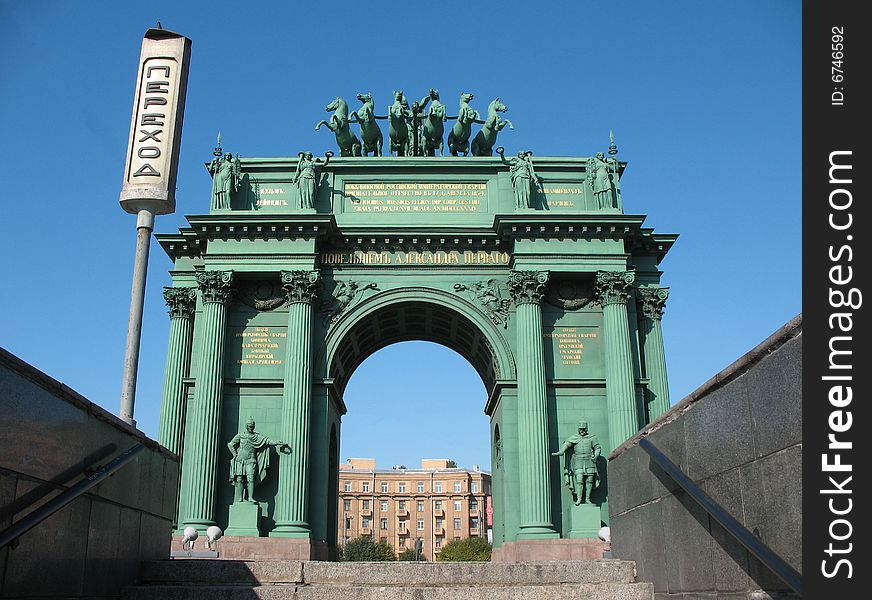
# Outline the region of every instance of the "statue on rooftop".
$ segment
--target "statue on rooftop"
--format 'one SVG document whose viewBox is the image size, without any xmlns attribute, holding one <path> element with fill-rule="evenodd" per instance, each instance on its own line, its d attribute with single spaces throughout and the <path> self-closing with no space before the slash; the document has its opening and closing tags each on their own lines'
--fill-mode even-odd
<svg viewBox="0 0 872 600">
<path fill-rule="evenodd" d="M 504 154 L 505 149 L 501 146 L 496 148 L 497 153 L 499 154 L 503 163 L 509 166 L 511 180 L 516 199 L 516 208 L 522 209 L 533 208 L 531 191 L 533 183 L 540 183 L 540 178 L 535 173 L 531 157 L 532 151 L 523 151 L 518 153 L 517 157 L 513 157 L 507 161 Z"/>
<path fill-rule="evenodd" d="M 501 102 L 498 97 L 488 105 L 488 117 L 484 120 L 482 129 L 478 132 L 471 144 L 471 151 L 474 156 L 492 156 L 498 132 L 508 125 L 510 129 L 514 129 L 513 124 L 507 119 L 502 119 L 498 113 L 507 111 L 507 106 Z"/>
<path fill-rule="evenodd" d="M 474 99 L 474 94 L 463 92 L 460 97 L 460 105 L 457 117 L 447 117 L 450 119 L 457 119 L 449 135 L 448 140 L 449 150 L 453 156 L 457 156 L 462 152 L 464 157 L 469 154 L 469 140 L 471 132 L 471 126 L 473 122 L 483 123 L 480 114 L 468 104 Z"/>
<path fill-rule="evenodd" d="M 439 91 L 431 88 L 427 97 L 421 100 L 420 105 L 422 112 L 424 110 L 428 102 L 430 102 L 429 110 L 424 114 L 422 144 L 422 154 L 426 156 L 435 156 L 436 149 L 440 151 L 440 156 L 444 155 L 443 149 L 444 123 L 447 119 L 446 107 L 440 100 Z"/>
<path fill-rule="evenodd" d="M 211 206 L 216 209 L 231 209 L 232 193 L 238 191 L 241 175 L 241 168 L 239 156 L 233 156 L 230 152 L 220 155 L 220 140 L 219 145 L 216 149 L 218 153 L 207 167 L 212 179 Z"/>
<path fill-rule="evenodd" d="M 269 463 L 269 446 L 278 446 L 281 452 L 290 453 L 290 448 L 283 441 L 275 441 L 255 431 L 255 421 L 250 416 L 246 423 L 246 430 L 233 437 L 227 445 L 232 455 L 230 466 L 230 483 L 235 486 L 234 504 L 243 502 L 256 503 L 253 497 L 254 488 L 264 479 Z"/>
<path fill-rule="evenodd" d="M 394 90 L 394 102 L 388 109 L 389 128 L 390 150 L 398 156 L 406 156 L 414 154 L 410 141 L 410 125 L 413 115 L 407 101 L 404 96 L 403 91 L 399 90 Z"/>
<path fill-rule="evenodd" d="M 340 151 L 340 156 L 344 157 L 353 156 L 361 156 L 361 143 L 355 134 L 350 131 L 348 105 L 342 98 L 336 97 L 332 102 L 325 107 L 325 111 L 335 111 L 329 120 L 322 120 L 316 125 L 315 130 L 319 130 L 322 125 L 326 125 L 329 130 L 335 133 L 336 141 Z"/>
<path fill-rule="evenodd" d="M 387 116 L 376 116 L 374 110 L 374 101 L 371 93 L 358 93 L 357 98 L 363 105 L 349 115 L 349 121 L 359 123 L 361 138 L 363 143 L 362 150 L 362 156 L 368 156 L 371 151 L 374 157 L 382 156 L 383 136 L 382 132 L 376 121 L 378 119 L 387 119 Z"/>
<path fill-rule="evenodd" d="M 618 170 L 615 158 L 606 159 L 604 153 L 600 152 L 587 161 L 587 180 L 591 188 L 596 204 L 597 209 L 613 208 L 613 203 L 612 198 L 613 192 L 612 169 Z"/>
<path fill-rule="evenodd" d="M 331 151 L 325 153 L 326 160 L 322 161 L 313 157 L 312 152 L 301 152 L 298 154 L 299 158 L 294 176 L 291 181 L 297 185 L 300 204 L 300 208 L 309 209 L 313 209 L 316 196 L 316 191 L 319 183 L 321 171 L 329 162 L 330 158 L 334 155 Z"/>
</svg>

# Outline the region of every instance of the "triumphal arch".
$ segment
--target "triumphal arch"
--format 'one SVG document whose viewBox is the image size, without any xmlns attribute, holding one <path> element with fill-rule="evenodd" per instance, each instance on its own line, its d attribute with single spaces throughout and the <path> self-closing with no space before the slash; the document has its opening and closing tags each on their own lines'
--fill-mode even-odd
<svg viewBox="0 0 872 600">
<path fill-rule="evenodd" d="M 616 145 L 578 157 L 555 157 L 519 149 L 508 153 L 495 143 L 505 105 L 495 99 L 484 118 L 470 107 L 472 94 L 463 94 L 456 118 L 432 94 L 410 107 L 400 92 L 388 112 L 389 138 L 382 138 L 370 95 L 359 95 L 362 106 L 352 115 L 341 98 L 327 106 L 334 114 L 322 123 L 335 134 L 339 152 L 268 158 L 241 158 L 218 147 L 207 167 L 213 183 L 208 213 L 187 216 L 189 227 L 156 237 L 173 261 L 172 286 L 164 290 L 171 320 L 159 440 L 182 457 L 178 528 L 220 525 L 228 536 L 267 538 L 300 544 L 305 558 L 327 558 L 336 548 L 338 461 L 345 387 L 358 365 L 378 349 L 407 339 L 442 343 L 465 357 L 478 372 L 489 394 L 484 410 L 490 418 L 494 548 L 542 548 L 555 540 L 594 538 L 608 518 L 607 453 L 669 407 L 660 319 L 668 291 L 661 286 L 659 264 L 677 237 L 644 227 L 645 216 L 624 213 L 620 181 L 627 164 L 617 159 Z M 396 422 L 396 435 L 415 439 L 419 424 Z M 474 138 L 469 129 L 476 120 L 484 125 Z M 520 134 L 503 132 L 509 144 Z M 204 181 L 202 204 L 210 197 Z"/>
</svg>

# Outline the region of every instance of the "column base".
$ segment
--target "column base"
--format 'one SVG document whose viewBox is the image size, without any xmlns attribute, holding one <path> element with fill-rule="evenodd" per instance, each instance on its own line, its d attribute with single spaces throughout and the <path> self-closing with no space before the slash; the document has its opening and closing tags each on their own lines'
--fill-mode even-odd
<svg viewBox="0 0 872 600">
<path fill-rule="evenodd" d="M 248 560 L 265 561 L 298 560 L 302 561 L 315 560 L 322 561 L 331 560 L 329 548 L 326 542 L 322 541 L 303 539 L 281 539 L 262 537 L 240 536 L 233 537 L 225 535 L 213 544 L 213 550 L 218 554 L 208 558 L 220 560 Z M 174 536 L 172 542 L 172 551 L 182 551 L 182 537 Z M 202 552 L 206 550 L 205 543 L 201 539 L 196 540 L 195 551 Z"/>
<path fill-rule="evenodd" d="M 491 561 L 505 563 L 581 560 L 593 560 L 602 559 L 606 546 L 605 542 L 595 538 L 571 539 L 520 540 L 504 543 L 499 547 L 493 549 Z"/>
<path fill-rule="evenodd" d="M 274 528 L 269 534 L 269 537 L 274 538 L 298 538 L 307 539 L 311 538 L 311 529 L 307 523 L 298 523 L 278 522 Z"/>
<path fill-rule="evenodd" d="M 260 504 L 245 502 L 231 504 L 229 508 L 228 526 L 224 534 L 226 536 L 247 536 L 260 537 L 260 532 L 259 528 L 262 511 Z"/>
<path fill-rule="evenodd" d="M 521 525 L 517 538 L 522 539 L 535 540 L 542 539 L 555 539 L 560 537 L 558 532 L 556 532 L 551 523 L 543 523 L 539 524 Z"/>
<path fill-rule="evenodd" d="M 198 532 L 201 535 L 205 534 L 207 528 L 216 525 L 216 522 L 211 520 L 185 520 L 178 527 L 178 534 L 183 535 L 184 529 L 188 527 L 194 527 Z"/>
</svg>

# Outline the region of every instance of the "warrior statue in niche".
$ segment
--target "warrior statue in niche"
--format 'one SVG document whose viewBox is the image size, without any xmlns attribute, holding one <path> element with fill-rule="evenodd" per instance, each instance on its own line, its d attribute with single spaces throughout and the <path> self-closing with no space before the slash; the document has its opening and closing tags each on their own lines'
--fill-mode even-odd
<svg viewBox="0 0 872 600">
<path fill-rule="evenodd" d="M 581 421 L 578 426 L 578 433 L 570 436 L 563 444 L 560 450 L 551 456 L 563 456 L 563 465 L 564 483 L 570 490 L 575 505 L 590 503 L 591 493 L 597 482 L 598 474 L 596 463 L 601 454 L 601 447 L 597 437 L 588 432 L 588 425 L 587 421 Z M 568 451 L 572 451 L 571 462 L 567 462 L 566 455 Z"/>
<path fill-rule="evenodd" d="M 255 431 L 255 421 L 250 416 L 246 423 L 246 430 L 234 436 L 228 444 L 232 456 L 230 464 L 230 483 L 235 487 L 234 503 L 248 502 L 257 503 L 253 497 L 254 488 L 264 479 L 269 463 L 269 446 L 277 446 L 282 453 L 290 453 L 290 448 L 283 441 L 275 441 Z"/>
</svg>

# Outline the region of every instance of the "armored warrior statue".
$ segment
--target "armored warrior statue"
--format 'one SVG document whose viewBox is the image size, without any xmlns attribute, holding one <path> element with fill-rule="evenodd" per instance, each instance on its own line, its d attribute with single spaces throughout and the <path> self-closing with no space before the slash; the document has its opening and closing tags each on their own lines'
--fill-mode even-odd
<svg viewBox="0 0 872 600">
<path fill-rule="evenodd" d="M 232 456 L 230 464 L 230 482 L 235 488 L 234 503 L 240 503 L 246 501 L 250 503 L 257 503 L 253 498 L 254 487 L 261 482 L 265 476 L 269 463 L 269 446 L 278 446 L 281 451 L 290 452 L 288 447 L 283 441 L 274 441 L 265 436 L 255 432 L 255 422 L 250 416 L 246 423 L 246 431 L 236 434 L 228 444 Z"/>
<path fill-rule="evenodd" d="M 581 421 L 578 426 L 578 433 L 570 436 L 563 444 L 560 450 L 551 456 L 563 456 L 563 463 L 564 483 L 570 490 L 575 504 L 589 503 L 592 490 L 596 484 L 598 477 L 596 462 L 601 454 L 601 447 L 597 437 L 588 432 L 588 425 L 587 421 Z M 567 465 L 566 458 L 566 452 L 572 450 L 571 462 Z"/>
<path fill-rule="evenodd" d="M 214 154 L 215 156 L 207 168 L 213 179 L 211 201 L 213 208 L 218 209 L 231 209 L 231 193 L 238 191 L 241 175 L 241 167 L 238 155 L 234 157 L 230 152 L 221 156 L 220 139 L 219 133 L 219 141 Z"/>
<path fill-rule="evenodd" d="M 615 159 L 613 158 L 606 159 L 604 153 L 600 152 L 588 160 L 587 169 L 587 179 L 590 184 L 596 203 L 596 209 L 613 208 L 612 195 L 612 189 L 611 169 L 617 167 Z"/>
</svg>

